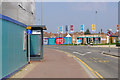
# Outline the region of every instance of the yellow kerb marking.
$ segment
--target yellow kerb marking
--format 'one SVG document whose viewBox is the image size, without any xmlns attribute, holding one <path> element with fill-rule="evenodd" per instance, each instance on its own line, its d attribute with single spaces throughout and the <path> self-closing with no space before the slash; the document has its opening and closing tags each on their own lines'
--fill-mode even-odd
<svg viewBox="0 0 120 80">
<path fill-rule="evenodd" d="M 98 72 L 94 71 L 92 68 L 89 67 L 85 62 L 83 62 L 82 60 L 75 56 L 76 59 L 78 59 L 82 64 L 84 64 L 93 74 L 97 78 L 99 78 L 99 77 L 102 78 L 104 80 L 103 77 Z M 95 73 L 97 73 L 95 74 Z M 96 75 L 96 74 L 98 74 Z M 97 76 L 97 75 L 99 75 Z M 98 76 L 100 76 L 98 77 Z M 100 79 L 99 80 L 100 80 Z"/>
<path fill-rule="evenodd" d="M 102 76 L 97 72 L 95 71 L 96 74 L 103 80 L 104 80 Z"/>
<path fill-rule="evenodd" d="M 77 59 L 78 60 L 83 64 L 92 72 L 93 75 L 100 80 L 100 78 L 103 80 L 104 80 L 103 77 L 99 73 L 93 70 L 93 69 L 88 66 L 85 62 L 83 62 L 81 59 L 67 52 L 61 51 L 60 50 L 56 50 L 56 51 L 64 52 L 66 54 L 70 56 L 71 56 Z M 96 75 L 96 74 L 98 74 Z M 97 75 L 99 75 L 97 76 Z M 100 76 L 98 77 L 98 76 Z M 99 77 L 101 77 L 99 78 Z"/>
</svg>

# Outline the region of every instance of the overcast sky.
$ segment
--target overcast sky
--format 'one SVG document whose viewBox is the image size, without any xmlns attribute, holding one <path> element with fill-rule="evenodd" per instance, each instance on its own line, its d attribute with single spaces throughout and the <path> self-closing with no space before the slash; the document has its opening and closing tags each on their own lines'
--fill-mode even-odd
<svg viewBox="0 0 120 80">
<path fill-rule="evenodd" d="M 85 31 L 88 27 L 89 28 L 91 32 L 92 27 L 91 26 L 92 24 L 96 24 L 96 32 L 99 32 L 102 28 L 105 33 L 107 30 L 108 29 L 113 29 L 113 32 L 117 31 L 116 30 L 116 26 L 118 23 L 118 3 L 116 2 L 43 2 L 43 25 L 44 23 L 47 27 L 47 32 L 51 32 L 56 33 L 57 29 L 57 25 L 58 27 L 61 26 L 69 25 L 73 24 L 74 26 L 74 31 L 80 31 L 80 25 L 83 24 L 85 25 Z M 41 4 L 40 2 L 36 2 L 36 22 L 38 25 L 38 19 L 41 19 Z M 98 11 L 97 15 L 95 14 L 96 10 Z M 65 31 L 65 28 L 64 29 Z"/>
</svg>

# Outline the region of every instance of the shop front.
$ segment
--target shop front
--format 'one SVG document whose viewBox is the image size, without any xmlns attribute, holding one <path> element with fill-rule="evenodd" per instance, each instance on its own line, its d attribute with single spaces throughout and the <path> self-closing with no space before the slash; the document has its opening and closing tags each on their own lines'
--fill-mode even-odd
<svg viewBox="0 0 120 80">
<path fill-rule="evenodd" d="M 91 43 L 96 44 L 100 44 L 101 42 L 101 38 L 99 37 L 90 37 L 84 36 L 86 37 L 77 37 L 77 40 L 81 39 L 79 40 L 81 40 L 81 44 L 90 44 Z"/>
</svg>

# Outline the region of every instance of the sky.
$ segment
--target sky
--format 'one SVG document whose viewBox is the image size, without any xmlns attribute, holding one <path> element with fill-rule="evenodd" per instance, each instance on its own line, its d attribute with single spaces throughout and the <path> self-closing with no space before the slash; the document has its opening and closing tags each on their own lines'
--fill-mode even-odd
<svg viewBox="0 0 120 80">
<path fill-rule="evenodd" d="M 106 33 L 108 29 L 112 29 L 113 32 L 116 32 L 116 26 L 118 23 L 118 3 L 116 2 L 42 2 L 43 8 L 43 25 L 44 23 L 47 27 L 47 32 L 57 33 L 57 27 L 63 26 L 64 28 L 64 34 L 65 32 L 65 25 L 69 25 L 69 27 L 72 23 L 74 26 L 74 31 L 76 32 L 80 32 L 80 25 L 84 24 L 85 26 L 85 30 L 88 29 L 92 32 L 92 28 L 91 26 L 92 24 L 96 24 L 96 32 L 100 32 L 101 28 L 102 29 L 104 30 L 102 31 Z M 41 21 L 41 2 L 36 2 L 36 24 L 41 24 L 39 20 L 40 19 Z M 96 11 L 98 12 L 96 15 Z"/>
</svg>

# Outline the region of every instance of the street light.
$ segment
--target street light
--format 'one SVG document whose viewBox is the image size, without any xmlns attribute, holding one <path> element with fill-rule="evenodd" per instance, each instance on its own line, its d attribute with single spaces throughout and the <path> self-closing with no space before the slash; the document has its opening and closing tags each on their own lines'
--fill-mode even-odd
<svg viewBox="0 0 120 80">
<path fill-rule="evenodd" d="M 41 26 L 43 23 L 43 7 L 42 0 L 41 1 Z"/>
<path fill-rule="evenodd" d="M 95 11 L 96 16 L 96 20 L 94 21 L 96 21 L 96 25 L 97 26 L 97 15 L 98 11 Z M 97 31 L 97 27 L 96 28 L 95 26 L 95 35 Z M 95 45 L 96 43 L 96 37 L 95 39 Z"/>
</svg>

